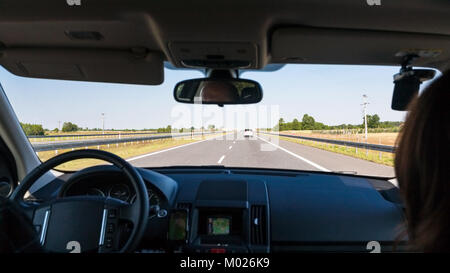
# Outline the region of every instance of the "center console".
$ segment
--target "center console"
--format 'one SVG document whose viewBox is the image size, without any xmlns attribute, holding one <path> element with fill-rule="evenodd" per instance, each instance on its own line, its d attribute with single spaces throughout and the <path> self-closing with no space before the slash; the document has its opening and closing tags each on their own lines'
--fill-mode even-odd
<svg viewBox="0 0 450 273">
<path fill-rule="evenodd" d="M 197 219 L 196 232 L 192 234 L 192 242 L 190 245 L 192 249 L 197 252 L 248 252 L 246 230 L 248 230 L 246 218 L 248 218 L 247 212 L 245 208 L 232 208 L 228 207 L 214 208 L 209 208 L 201 207 L 197 209 L 198 218 Z"/>
<path fill-rule="evenodd" d="M 169 239 L 174 247 L 184 252 L 213 253 L 237 253 L 260 252 L 269 252 L 269 233 L 267 201 L 257 200 L 248 200 L 248 191 L 255 190 L 248 181 L 214 181 L 204 181 L 200 185 L 194 202 L 178 202 L 178 208 L 171 213 L 169 227 Z"/>
</svg>

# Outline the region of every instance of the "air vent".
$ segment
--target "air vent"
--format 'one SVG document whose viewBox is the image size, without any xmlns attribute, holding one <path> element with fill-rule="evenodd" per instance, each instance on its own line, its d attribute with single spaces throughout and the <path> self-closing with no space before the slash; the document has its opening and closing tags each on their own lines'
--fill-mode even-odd
<svg viewBox="0 0 450 273">
<path fill-rule="evenodd" d="M 256 245 L 266 245 L 267 243 L 267 227 L 266 206 L 259 205 L 258 205 L 251 206 L 251 244 Z"/>
</svg>

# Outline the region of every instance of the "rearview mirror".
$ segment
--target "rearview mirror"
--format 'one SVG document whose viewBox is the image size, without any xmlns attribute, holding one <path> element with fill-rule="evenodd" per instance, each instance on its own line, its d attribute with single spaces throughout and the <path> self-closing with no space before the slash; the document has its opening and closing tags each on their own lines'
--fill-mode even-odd
<svg viewBox="0 0 450 273">
<path fill-rule="evenodd" d="M 251 80 L 241 79 L 203 78 L 198 79 L 194 79 L 182 81 L 175 86 L 174 93 L 175 100 L 182 103 L 215 104 L 222 106 L 228 104 L 248 104 L 257 103 L 262 100 L 262 89 L 259 83 Z"/>
</svg>

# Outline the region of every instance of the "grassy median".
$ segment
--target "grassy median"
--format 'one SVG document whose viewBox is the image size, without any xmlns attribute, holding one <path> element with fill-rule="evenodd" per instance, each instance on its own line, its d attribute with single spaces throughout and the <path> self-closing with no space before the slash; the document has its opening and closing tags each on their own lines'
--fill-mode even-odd
<svg viewBox="0 0 450 273">
<path fill-rule="evenodd" d="M 337 134 L 335 132 L 337 131 L 323 131 L 319 132 L 308 130 L 300 130 L 296 131 L 292 130 L 290 131 L 282 131 L 278 133 L 282 134 L 286 134 L 300 136 L 317 138 L 321 138 L 338 140 L 356 142 L 360 142 L 365 141 L 365 133 L 349 133 L 345 134 L 341 133 Z M 395 145 L 399 134 L 398 132 L 382 132 L 378 133 L 368 133 L 368 138 L 367 143 L 373 144 L 377 144 L 393 146 Z"/>
<path fill-rule="evenodd" d="M 192 138 L 184 137 L 169 139 L 163 139 L 151 140 L 129 143 L 112 144 L 88 147 L 92 149 L 98 149 L 110 152 L 126 159 L 145 154 L 170 148 L 211 138 L 216 137 L 221 134 L 216 135 L 200 136 L 195 136 Z M 58 166 L 57 169 L 70 171 L 77 170 L 91 166 L 105 164 L 105 162 L 101 160 L 91 159 L 80 159 L 65 163 Z M 37 152 L 38 157 L 43 161 L 45 161 L 57 155 L 65 152 L 72 151 L 71 149 L 63 149 L 65 150 Z M 82 149 L 84 148 L 78 148 L 73 150 Z"/>
<path fill-rule="evenodd" d="M 389 166 L 394 166 L 394 154 L 392 153 L 381 152 L 369 150 L 358 148 L 349 147 L 338 145 L 326 143 L 316 142 L 307 140 L 284 137 L 279 136 L 278 135 L 279 139 L 300 144 L 317 148 L 324 150 L 346 155 L 381 164 Z M 273 134 L 269 136 L 274 136 Z"/>
</svg>

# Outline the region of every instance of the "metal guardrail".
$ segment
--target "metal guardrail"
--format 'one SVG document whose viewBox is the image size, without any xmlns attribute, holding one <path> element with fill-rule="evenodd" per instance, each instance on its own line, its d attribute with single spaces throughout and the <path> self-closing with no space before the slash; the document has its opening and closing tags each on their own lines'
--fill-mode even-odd
<svg viewBox="0 0 450 273">
<path fill-rule="evenodd" d="M 136 135 L 146 135 L 165 134 L 169 134 L 171 133 L 161 132 L 147 132 L 145 133 L 139 132 L 135 133 L 114 133 L 100 134 L 102 133 L 96 134 L 77 134 L 57 135 L 30 135 L 26 137 L 29 138 L 61 138 L 80 137 L 85 137 L 104 136 L 117 136 Z"/>
<path fill-rule="evenodd" d="M 221 132 L 207 132 L 201 133 L 200 131 L 196 133 L 185 133 L 166 135 L 162 135 L 142 137 L 119 138 L 107 139 L 92 139 L 76 141 L 62 141 L 50 143 L 32 143 L 35 152 L 57 150 L 66 149 L 95 146 L 103 145 L 124 143 L 145 141 L 146 140 L 151 140 L 172 138 L 183 137 L 187 137 L 197 135 L 205 135 L 209 134 L 220 133 Z"/>
<path fill-rule="evenodd" d="M 396 146 L 391 146 L 378 144 L 374 144 L 359 142 L 354 142 L 338 140 L 319 138 L 308 137 L 292 135 L 284 134 L 280 134 L 265 132 L 258 132 L 260 133 L 279 136 L 292 138 L 301 139 L 312 141 L 328 143 L 338 145 L 350 147 L 360 148 L 363 149 L 379 151 L 383 152 L 394 153 L 395 153 Z"/>
</svg>

